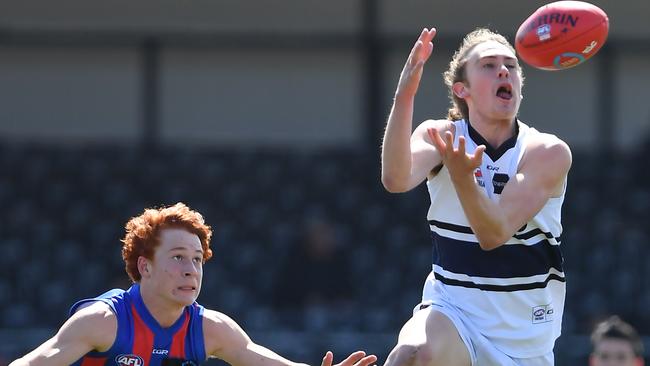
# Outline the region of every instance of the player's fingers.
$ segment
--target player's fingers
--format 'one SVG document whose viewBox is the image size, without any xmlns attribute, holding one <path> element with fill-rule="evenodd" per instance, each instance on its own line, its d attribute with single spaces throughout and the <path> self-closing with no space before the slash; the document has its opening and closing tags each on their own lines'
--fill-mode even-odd
<svg viewBox="0 0 650 366">
<path fill-rule="evenodd" d="M 465 155 L 466 150 L 465 149 L 465 144 L 466 144 L 464 136 L 460 136 L 459 139 L 458 146 L 458 150 L 459 154 L 464 155 Z"/>
<path fill-rule="evenodd" d="M 327 351 L 323 359 L 321 366 L 331 366 L 333 361 L 333 355 L 331 351 Z"/>
<path fill-rule="evenodd" d="M 431 143 L 435 145 L 436 141 L 435 135 L 437 132 L 438 131 L 434 128 L 427 128 L 427 133 L 431 142 Z"/>
<path fill-rule="evenodd" d="M 479 145 L 476 149 L 474 153 L 473 159 L 472 159 L 477 166 L 481 164 L 484 152 L 486 148 L 486 146 L 484 145 Z"/>
<path fill-rule="evenodd" d="M 432 52 L 433 48 L 432 40 L 436 32 L 434 28 L 428 29 L 424 28 L 411 52 L 411 65 L 419 67 L 423 65 L 430 56 Z"/>
<path fill-rule="evenodd" d="M 437 33 L 437 29 L 433 27 L 429 29 L 427 34 L 427 38 L 429 42 L 433 40 L 434 39 Z"/>
<path fill-rule="evenodd" d="M 444 154 L 446 150 L 446 146 L 439 133 L 436 128 L 429 128 L 428 127 L 427 132 L 433 144 L 436 148 L 440 154 L 444 156 Z"/>
<path fill-rule="evenodd" d="M 427 28 L 423 28 L 423 29 L 418 37 L 418 41 L 422 41 L 423 43 L 428 41 L 429 31 L 429 29 Z"/>
<path fill-rule="evenodd" d="M 412 68 L 416 66 L 420 61 L 420 59 L 419 55 L 423 46 L 423 42 L 419 39 L 414 45 L 409 56 L 407 64 Z"/>
<path fill-rule="evenodd" d="M 433 44 L 432 42 L 428 42 L 424 44 L 423 43 L 421 54 L 419 65 L 420 63 L 422 67 L 427 60 L 428 60 L 432 53 L 433 49 Z"/>
<path fill-rule="evenodd" d="M 451 131 L 446 131 L 444 140 L 446 145 L 448 145 L 446 147 L 448 152 L 452 152 L 454 151 L 453 142 L 453 135 Z"/>
<path fill-rule="evenodd" d="M 429 41 L 428 40 L 428 36 L 429 32 L 427 28 L 424 28 L 421 32 L 412 49 L 409 55 L 408 64 L 412 66 L 416 64 L 417 64 L 417 56 L 419 53 L 422 47 L 422 45 Z"/>
<path fill-rule="evenodd" d="M 375 355 L 371 355 L 365 357 L 353 365 L 356 366 L 368 366 L 373 364 L 377 361 L 377 357 Z"/>
<path fill-rule="evenodd" d="M 432 41 L 435 36 L 436 32 L 436 28 L 430 28 L 432 29 L 426 31 L 426 33 L 422 38 L 423 45 L 422 50 L 422 60 L 424 61 L 428 60 L 428 59 L 432 53 L 433 49 L 433 43 Z"/>
<path fill-rule="evenodd" d="M 363 351 L 356 351 L 348 356 L 343 362 L 338 365 L 343 366 L 350 366 L 355 365 L 355 364 L 366 356 L 366 353 Z"/>
</svg>

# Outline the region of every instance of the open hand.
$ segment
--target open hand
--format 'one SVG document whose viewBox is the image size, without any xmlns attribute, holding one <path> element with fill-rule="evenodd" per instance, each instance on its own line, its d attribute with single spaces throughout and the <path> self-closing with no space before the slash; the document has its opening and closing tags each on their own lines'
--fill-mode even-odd
<svg viewBox="0 0 650 366">
<path fill-rule="evenodd" d="M 440 154 L 444 165 L 446 166 L 452 178 L 459 177 L 466 175 L 473 175 L 475 170 L 481 166 L 482 158 L 486 146 L 482 145 L 478 146 L 473 154 L 467 154 L 465 148 L 466 142 L 464 136 L 459 136 L 458 148 L 454 148 L 453 143 L 454 136 L 451 131 L 445 131 L 443 140 L 436 128 L 430 128 L 426 130 L 432 142 Z"/>
<path fill-rule="evenodd" d="M 368 366 L 374 364 L 377 360 L 377 356 L 373 355 L 366 356 L 366 353 L 362 351 L 358 351 L 349 355 L 345 360 L 338 364 L 333 366 Z M 328 351 L 324 357 L 321 366 L 332 366 L 333 358 L 332 352 Z"/>
<path fill-rule="evenodd" d="M 433 47 L 432 41 L 435 36 L 436 32 L 435 28 L 428 29 L 424 28 L 412 49 L 400 76 L 400 78 L 397 89 L 397 94 L 410 97 L 414 97 L 417 91 L 421 78 L 424 65 L 432 53 Z"/>
</svg>

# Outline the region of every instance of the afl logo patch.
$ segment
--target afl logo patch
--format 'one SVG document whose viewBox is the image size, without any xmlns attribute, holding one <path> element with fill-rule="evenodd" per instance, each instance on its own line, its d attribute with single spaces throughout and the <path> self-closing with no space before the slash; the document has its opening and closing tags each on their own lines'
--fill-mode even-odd
<svg viewBox="0 0 650 366">
<path fill-rule="evenodd" d="M 144 363 L 142 358 L 136 355 L 130 354 L 121 354 L 123 355 L 118 355 L 115 359 L 117 365 L 122 366 L 144 366 Z"/>
<path fill-rule="evenodd" d="M 549 305 L 544 305 L 536 306 L 532 308 L 532 323 L 535 324 L 548 322 L 553 321 L 554 317 L 554 310 L 551 304 L 547 304 Z"/>
</svg>

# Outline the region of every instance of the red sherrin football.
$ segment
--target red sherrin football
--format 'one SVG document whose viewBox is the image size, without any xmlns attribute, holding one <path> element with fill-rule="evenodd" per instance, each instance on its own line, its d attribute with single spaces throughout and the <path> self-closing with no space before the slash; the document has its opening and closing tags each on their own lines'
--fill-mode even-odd
<svg viewBox="0 0 650 366">
<path fill-rule="evenodd" d="M 528 64 L 534 67 L 545 70 L 560 70 L 576 66 L 590 58 L 602 47 L 606 40 L 609 29 L 609 21 L 605 12 L 595 5 L 580 1 L 557 1 L 543 6 L 538 9 L 522 23 L 517 32 L 515 42 L 515 47 L 520 58 Z"/>
</svg>

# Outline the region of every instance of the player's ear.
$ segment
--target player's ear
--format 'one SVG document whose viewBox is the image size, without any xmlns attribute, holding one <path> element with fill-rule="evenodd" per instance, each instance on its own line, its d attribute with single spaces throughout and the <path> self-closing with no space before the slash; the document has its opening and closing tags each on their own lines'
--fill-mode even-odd
<svg viewBox="0 0 650 366">
<path fill-rule="evenodd" d="M 149 260 L 142 256 L 139 256 L 138 259 L 137 264 L 138 270 L 141 276 L 144 277 L 149 277 L 150 273 L 150 267 Z"/>
<path fill-rule="evenodd" d="M 457 97 L 462 99 L 468 96 L 469 94 L 465 85 L 463 82 L 455 82 L 452 86 L 452 90 L 453 92 Z"/>
</svg>

